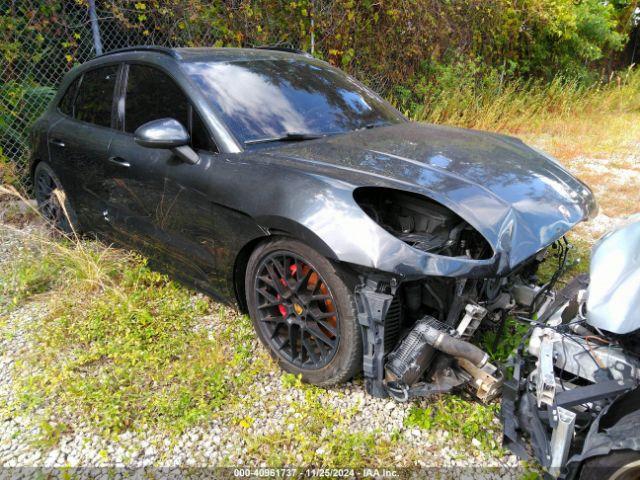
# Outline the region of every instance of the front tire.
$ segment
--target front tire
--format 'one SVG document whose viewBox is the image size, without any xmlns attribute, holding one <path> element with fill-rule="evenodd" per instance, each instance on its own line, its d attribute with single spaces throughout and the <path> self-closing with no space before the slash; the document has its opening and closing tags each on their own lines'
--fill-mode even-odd
<svg viewBox="0 0 640 480">
<path fill-rule="evenodd" d="M 362 341 L 356 315 L 355 298 L 352 287 L 354 281 L 351 275 L 308 246 L 295 240 L 281 238 L 261 244 L 252 254 L 249 260 L 245 280 L 245 289 L 249 311 L 258 336 L 271 355 L 285 371 L 301 376 L 304 381 L 322 386 L 329 386 L 350 380 L 362 367 Z"/>
</svg>

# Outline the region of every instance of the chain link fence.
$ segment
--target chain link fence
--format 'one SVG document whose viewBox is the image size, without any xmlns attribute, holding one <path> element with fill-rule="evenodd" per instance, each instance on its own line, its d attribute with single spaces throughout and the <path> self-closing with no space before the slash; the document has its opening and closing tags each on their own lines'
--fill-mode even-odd
<svg viewBox="0 0 640 480">
<path fill-rule="evenodd" d="M 130 9 L 121 7 L 116 11 L 98 6 L 94 18 L 100 34 L 100 41 L 96 42 L 92 32 L 92 21 L 89 1 L 61 1 L 57 7 L 47 7 L 47 3 L 34 0 L 0 0 L 0 48 L 2 54 L 0 80 L 0 183 L 11 184 L 23 191 L 28 191 L 29 133 L 30 126 L 41 114 L 53 97 L 64 75 L 74 66 L 95 57 L 101 46 L 104 52 L 134 45 L 191 46 L 208 46 L 214 44 L 213 33 L 205 28 L 194 32 L 187 21 L 188 15 L 180 10 L 151 10 L 145 2 L 132 3 Z"/>
</svg>

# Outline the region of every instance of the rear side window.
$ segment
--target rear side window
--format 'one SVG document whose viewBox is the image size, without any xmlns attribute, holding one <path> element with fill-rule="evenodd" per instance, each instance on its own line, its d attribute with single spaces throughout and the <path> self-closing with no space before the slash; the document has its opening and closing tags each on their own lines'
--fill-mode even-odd
<svg viewBox="0 0 640 480">
<path fill-rule="evenodd" d="M 59 104 L 60 111 L 66 115 L 73 117 L 75 115 L 74 108 L 74 103 L 80 81 L 80 77 L 77 77 L 71 84 L 67 89 Z"/>
<path fill-rule="evenodd" d="M 181 89 L 168 75 L 157 69 L 149 66 L 132 64 L 129 68 L 126 92 L 124 130 L 129 133 L 134 133 L 136 129 L 147 122 L 163 118 L 172 118 L 178 120 L 190 132 L 192 149 L 200 150 L 217 151 L 216 147 L 210 142 L 208 133 L 202 121 L 197 113 L 191 106 L 186 96 Z"/>
<path fill-rule="evenodd" d="M 84 74 L 80 85 L 75 104 L 75 117 L 79 120 L 106 127 L 111 127 L 111 115 L 114 90 L 116 82 L 118 66 L 116 65 L 99 68 L 89 71 Z"/>
<path fill-rule="evenodd" d="M 125 119 L 125 132 L 133 133 L 141 125 L 150 121 L 168 117 L 176 119 L 188 129 L 189 107 L 188 100 L 178 86 L 164 73 L 154 68 L 142 65 L 130 65 L 129 69 L 126 96 Z"/>
</svg>

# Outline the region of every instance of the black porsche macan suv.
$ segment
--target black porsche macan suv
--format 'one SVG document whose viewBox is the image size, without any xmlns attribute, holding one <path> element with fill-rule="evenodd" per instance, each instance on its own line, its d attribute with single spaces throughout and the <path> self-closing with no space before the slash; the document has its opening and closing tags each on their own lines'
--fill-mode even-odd
<svg viewBox="0 0 640 480">
<path fill-rule="evenodd" d="M 91 232 L 144 252 L 165 271 L 224 302 L 233 303 L 250 314 L 259 337 L 283 368 L 321 386 L 348 380 L 362 369 L 368 390 L 374 395 L 409 395 L 413 383 L 459 386 L 474 375 L 452 363 L 454 358 L 465 358 L 481 369 L 487 360 L 467 341 L 477 324 L 463 321 L 471 305 L 485 309 L 481 319 L 499 316 L 510 303 L 503 300 L 516 281 L 528 284 L 546 249 L 597 209 L 590 190 L 549 157 L 511 137 L 411 122 L 376 94 L 329 64 L 304 54 L 266 49 L 170 49 L 143 47 L 111 52 L 77 67 L 66 76 L 54 101 L 32 129 L 32 170 L 34 190 L 42 213 L 61 230 Z M 408 338 L 418 339 L 412 348 L 401 343 Z"/>
</svg>

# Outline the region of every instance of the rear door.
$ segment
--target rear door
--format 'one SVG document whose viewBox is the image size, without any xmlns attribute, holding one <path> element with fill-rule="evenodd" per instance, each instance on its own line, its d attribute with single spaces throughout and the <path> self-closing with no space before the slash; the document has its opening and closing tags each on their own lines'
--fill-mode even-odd
<svg viewBox="0 0 640 480">
<path fill-rule="evenodd" d="M 48 130 L 49 157 L 54 169 L 58 173 L 84 228 L 100 230 L 104 223 L 101 219 L 105 206 L 103 201 L 105 193 L 101 191 L 103 184 L 104 167 L 114 132 L 113 101 L 120 67 L 117 63 L 96 68 L 85 72 L 71 83 L 58 108 L 60 119 Z"/>
</svg>

